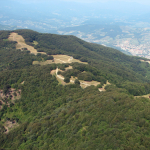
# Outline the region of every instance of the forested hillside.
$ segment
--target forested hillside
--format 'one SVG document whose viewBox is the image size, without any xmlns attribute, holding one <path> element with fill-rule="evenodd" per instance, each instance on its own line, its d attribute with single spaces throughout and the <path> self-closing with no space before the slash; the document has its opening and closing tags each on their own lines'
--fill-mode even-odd
<svg viewBox="0 0 150 150">
<path fill-rule="evenodd" d="M 139 97 L 150 93 L 150 65 L 146 62 L 141 62 L 141 58 L 128 56 L 116 50 L 99 45 L 85 42 L 74 36 L 63 36 L 51 34 L 43 34 L 29 30 L 16 30 L 14 31 L 0 31 L 0 149 L 13 150 L 19 149 L 30 150 L 44 150 L 53 149 L 68 150 L 93 149 L 105 150 L 109 149 L 116 150 L 123 149 L 127 150 L 138 149 L 148 150 L 150 146 L 150 100 L 147 98 Z M 57 68 L 64 70 L 60 73 L 66 78 L 73 76 L 83 80 L 89 81 L 93 80 L 102 83 L 97 86 L 90 86 L 84 89 L 80 87 L 80 83 L 63 85 L 58 82 L 55 75 L 49 73 Z M 45 65 L 33 65 L 33 61 L 44 61 L 52 55 L 58 55 L 63 53 L 88 64 L 75 63 L 67 64 L 58 64 L 54 63 Z M 16 49 L 16 42 L 9 41 L 8 38 L 11 32 L 15 32 L 23 36 L 27 44 L 33 46 L 39 52 L 45 52 L 48 56 L 39 54 L 35 55 L 30 53 L 27 49 L 19 50 Z M 111 83 L 105 87 L 106 92 L 101 92 L 97 89 L 104 85 L 108 81 Z M 72 69 L 65 71 L 65 67 L 71 65 Z"/>
</svg>

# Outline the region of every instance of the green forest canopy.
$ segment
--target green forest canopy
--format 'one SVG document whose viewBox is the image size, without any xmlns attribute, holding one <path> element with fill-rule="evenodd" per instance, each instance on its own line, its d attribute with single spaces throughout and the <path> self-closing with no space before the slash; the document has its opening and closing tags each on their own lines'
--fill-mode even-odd
<svg viewBox="0 0 150 150">
<path fill-rule="evenodd" d="M 74 84 L 63 86 L 59 84 L 55 76 L 50 75 L 50 71 L 56 69 L 58 65 L 54 64 L 42 66 L 38 65 L 31 65 L 34 60 L 42 60 L 41 56 L 35 56 L 26 51 L 20 51 L 15 49 L 16 42 L 11 42 L 6 40 L 12 31 L 0 31 L 0 89 L 10 88 L 21 89 L 21 98 L 15 101 L 15 104 L 9 107 L 3 104 L 3 107 L 0 111 L 0 149 L 35 149 L 39 150 L 54 149 L 59 149 L 63 150 L 70 149 L 103 149 L 101 150 L 110 149 L 149 149 L 150 145 L 150 112 L 149 114 L 150 103 L 149 99 L 140 97 L 135 99 L 134 96 L 143 95 L 150 93 L 150 86 L 149 82 L 150 68 L 149 64 L 140 61 L 141 58 L 128 56 L 114 49 L 108 48 L 100 45 L 88 43 L 73 36 L 64 36 L 49 34 L 43 34 L 29 30 L 16 30 L 16 32 L 24 37 L 27 43 L 34 46 L 37 50 L 41 49 L 49 55 L 54 54 L 65 54 L 84 61 L 88 61 L 88 65 L 75 63 L 71 64 L 74 69 L 64 72 L 64 77 L 69 77 L 73 75 L 83 78 L 91 78 L 104 84 L 107 80 L 112 84 L 106 87 L 106 92 L 99 92 L 97 87 L 92 86 L 82 89 L 78 84 Z M 19 126 L 13 129 L 7 134 L 5 134 L 5 121 L 15 120 Z M 38 41 L 37 45 L 33 45 L 33 41 Z M 63 63 L 58 66 L 64 68 Z M 82 74 L 83 70 L 87 73 Z"/>
</svg>

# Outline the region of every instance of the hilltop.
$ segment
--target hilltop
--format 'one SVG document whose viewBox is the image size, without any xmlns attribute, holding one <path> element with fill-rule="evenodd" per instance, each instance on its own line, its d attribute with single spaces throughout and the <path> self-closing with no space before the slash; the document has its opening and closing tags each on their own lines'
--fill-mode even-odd
<svg viewBox="0 0 150 150">
<path fill-rule="evenodd" d="M 117 50 L 100 45 L 86 42 L 74 36 L 64 36 L 53 34 L 44 34 L 29 30 L 16 30 L 12 31 L 0 31 L 0 121 L 0 149 L 35 149 L 39 150 L 54 149 L 59 149 L 63 150 L 70 149 L 115 149 L 149 149 L 150 143 L 150 128 L 149 124 L 150 122 L 149 111 L 150 103 L 149 99 L 141 96 L 150 94 L 150 66 L 147 59 L 125 55 Z M 82 87 L 81 82 L 85 84 L 90 84 L 92 85 Z M 16 39 L 12 38 L 12 35 L 16 36 Z M 19 44 L 18 36 L 21 40 Z"/>
<path fill-rule="evenodd" d="M 63 35 L 67 35 L 69 34 L 74 35 L 81 38 L 82 39 L 91 42 L 115 48 L 125 53 L 130 55 L 148 58 L 150 57 L 149 54 L 149 47 L 150 49 L 149 41 L 150 29 L 148 24 L 141 22 L 140 21 L 138 28 L 136 20 L 133 24 L 133 22 L 127 23 L 107 23 L 97 23 L 96 21 L 92 20 L 91 20 L 86 23 L 86 24 L 78 26 L 73 27 L 69 27 L 60 29 L 55 33 L 58 33 Z M 145 27 L 142 27 L 142 24 L 144 25 L 145 24 Z M 140 26 L 141 24 L 141 27 L 139 27 Z M 92 21 L 92 25 L 91 23 Z"/>
</svg>

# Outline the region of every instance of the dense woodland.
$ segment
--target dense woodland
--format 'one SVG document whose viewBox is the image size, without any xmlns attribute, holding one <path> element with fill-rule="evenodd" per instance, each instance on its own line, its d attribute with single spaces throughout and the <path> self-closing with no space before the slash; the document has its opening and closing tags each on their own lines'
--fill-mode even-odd
<svg viewBox="0 0 150 150">
<path fill-rule="evenodd" d="M 146 95 L 150 93 L 150 64 L 140 61 L 141 58 L 128 56 L 114 49 L 109 48 L 96 44 L 88 43 L 73 36 L 64 36 L 49 34 L 43 34 L 29 30 L 16 30 L 16 32 L 24 37 L 27 44 L 34 46 L 39 51 L 47 52 L 48 56 L 39 54 L 37 55 L 30 54 L 27 50 L 22 51 L 15 48 L 16 42 L 11 42 L 6 39 L 12 31 L 0 31 L 0 88 L 5 94 L 12 88 L 21 90 L 21 98 L 13 103 L 11 103 L 9 107 L 5 104 L 0 103 L 3 107 L 0 111 L 0 149 L 13 150 L 19 149 L 30 150 L 46 150 L 50 149 L 71 150 L 90 149 L 105 150 L 109 149 L 116 150 L 131 150 L 133 149 L 148 150 L 150 146 L 150 100 L 142 97 L 136 98 L 134 96 Z M 58 72 L 66 78 L 75 76 L 82 80 L 89 81 L 94 80 L 102 83 L 96 87 L 92 86 L 82 89 L 77 81 L 73 84 L 63 86 L 57 81 L 56 77 L 51 75 L 50 72 L 58 67 L 63 70 L 70 64 L 54 64 L 42 66 L 38 65 L 31 65 L 34 60 L 40 61 L 50 59 L 52 54 L 65 54 L 89 63 L 87 64 L 71 63 L 73 69 L 63 72 Z M 5 134 L 5 122 L 9 120 L 15 120 L 19 125 Z M 106 87 L 106 92 L 99 92 L 98 87 L 106 83 L 107 79 L 111 84 Z M 35 40 L 39 43 L 36 45 L 32 44 Z"/>
</svg>

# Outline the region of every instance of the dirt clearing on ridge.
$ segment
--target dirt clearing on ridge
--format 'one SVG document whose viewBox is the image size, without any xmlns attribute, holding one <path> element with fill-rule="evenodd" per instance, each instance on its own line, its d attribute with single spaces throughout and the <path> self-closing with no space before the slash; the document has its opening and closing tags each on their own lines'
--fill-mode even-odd
<svg viewBox="0 0 150 150">
<path fill-rule="evenodd" d="M 25 39 L 20 35 L 17 35 L 19 34 L 14 32 L 12 33 L 11 33 L 8 39 L 8 40 L 12 41 L 16 41 L 17 42 L 16 49 L 20 49 L 27 48 L 30 52 L 31 53 L 35 54 L 36 55 L 38 54 L 36 53 L 47 54 L 44 52 L 37 52 L 37 50 L 32 46 L 28 45 L 25 43 Z"/>
<path fill-rule="evenodd" d="M 73 58 L 73 57 L 66 55 L 52 55 L 54 59 L 55 60 L 48 60 L 41 62 L 43 61 L 33 61 L 33 65 L 37 64 L 41 65 L 54 64 L 52 63 L 58 64 L 69 63 L 76 62 L 84 64 L 89 64 L 86 62 L 81 62 L 80 60 L 76 59 Z"/>
<path fill-rule="evenodd" d="M 64 81 L 64 77 L 62 75 L 58 75 L 58 71 L 65 72 L 57 68 L 56 70 L 52 70 L 50 73 L 50 74 L 55 75 L 59 83 L 63 85 L 72 84 L 74 84 L 75 80 L 79 78 L 71 76 L 70 81 L 69 83 L 65 83 Z M 88 81 L 78 80 L 80 81 L 80 85 L 82 88 L 86 88 L 86 87 L 94 85 L 94 86 L 98 86 L 96 85 L 100 84 L 100 82 L 94 81 Z M 65 70 L 65 71 L 69 69 L 72 69 L 72 66 L 68 66 L 70 67 L 66 67 Z"/>
<path fill-rule="evenodd" d="M 98 89 L 100 92 L 106 91 L 105 88 L 107 85 L 111 85 L 110 84 L 107 80 L 106 84 L 103 85 L 103 87 Z"/>
</svg>

